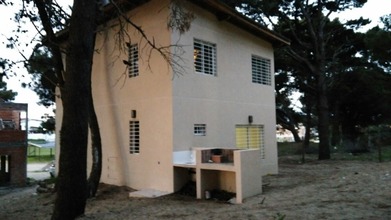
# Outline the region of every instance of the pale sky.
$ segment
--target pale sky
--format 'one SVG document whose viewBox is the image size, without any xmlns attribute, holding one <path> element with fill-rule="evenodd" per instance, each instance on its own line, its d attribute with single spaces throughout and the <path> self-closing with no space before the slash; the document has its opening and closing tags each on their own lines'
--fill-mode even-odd
<svg viewBox="0 0 391 220">
<path fill-rule="evenodd" d="M 364 18 L 368 18 L 373 22 L 365 27 L 369 29 L 374 26 L 380 22 L 380 17 L 389 14 L 391 14 L 391 0 L 368 0 L 366 4 L 361 8 L 357 8 L 353 10 L 348 10 L 338 14 L 339 19 L 342 21 L 350 19 L 358 18 L 362 16 Z"/>
<path fill-rule="evenodd" d="M 39 119 L 46 113 L 53 115 L 53 110 L 37 105 L 39 98 L 34 92 L 28 89 L 25 89 L 20 86 L 21 82 L 27 82 L 29 78 L 28 77 L 13 77 L 6 81 L 8 88 L 18 92 L 18 96 L 16 97 L 15 102 L 20 103 L 28 103 L 28 116 L 32 119 Z M 359 18 L 361 15 L 365 18 L 370 18 L 373 22 L 370 27 L 375 26 L 380 21 L 379 17 L 387 14 L 391 14 L 391 0 L 368 0 L 368 1 L 363 8 L 348 11 L 344 12 L 338 16 L 341 20 Z M 10 32 L 15 26 L 14 22 L 9 20 L 12 17 L 14 12 L 8 8 L 1 6 L 0 9 L 0 14 L 2 27 L 0 31 L 0 43 L 4 42 L 6 38 L 12 36 Z M 15 50 L 4 49 L 6 45 L 0 44 L 0 57 L 7 58 L 11 58 L 14 60 L 22 60 L 21 55 Z M 17 70 L 19 75 L 25 75 L 28 73 L 22 68 Z M 27 49 L 24 52 L 25 56 L 29 57 L 31 50 Z M 7 29 L 6 27 L 12 27 Z M 33 42 L 32 46 L 35 46 Z"/>
</svg>

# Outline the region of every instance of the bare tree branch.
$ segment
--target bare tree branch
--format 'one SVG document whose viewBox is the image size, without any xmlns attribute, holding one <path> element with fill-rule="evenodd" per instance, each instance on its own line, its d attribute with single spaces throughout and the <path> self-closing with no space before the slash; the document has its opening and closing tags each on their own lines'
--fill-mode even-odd
<svg viewBox="0 0 391 220">
<path fill-rule="evenodd" d="M 131 39 L 131 38 L 126 30 L 126 24 L 128 24 L 136 30 L 141 36 L 140 42 L 145 40 L 145 44 L 143 50 L 148 49 L 148 68 L 151 69 L 151 66 L 149 62 L 153 53 L 155 52 L 159 54 L 161 58 L 165 60 L 168 66 L 172 69 L 174 76 L 183 74 L 185 70 L 182 56 L 184 52 L 183 47 L 184 45 L 175 44 L 171 44 L 166 46 L 161 46 L 156 44 L 154 37 L 148 37 L 142 27 L 133 22 L 130 18 L 123 13 L 120 8 L 116 3 L 112 2 L 119 14 L 119 23 L 120 29 L 117 33 L 119 42 L 119 45 L 125 45 L 124 43 L 125 35 L 127 39 Z M 184 13 L 180 13 L 177 11 L 171 16 L 181 16 L 186 15 L 186 18 L 191 20 L 193 17 Z M 178 18 L 174 18 L 175 21 L 171 21 L 172 23 L 167 25 L 172 29 L 173 25 L 178 25 Z M 179 32 L 187 30 L 189 26 L 187 27 L 180 27 Z M 125 22 L 124 24 L 121 18 L 122 18 Z M 179 10 L 177 7 L 175 10 Z"/>
</svg>

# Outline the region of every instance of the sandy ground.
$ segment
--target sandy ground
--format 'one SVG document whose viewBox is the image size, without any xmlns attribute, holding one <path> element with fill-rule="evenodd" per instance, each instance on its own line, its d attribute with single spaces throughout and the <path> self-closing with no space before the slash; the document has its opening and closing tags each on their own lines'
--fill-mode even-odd
<svg viewBox="0 0 391 220">
<path fill-rule="evenodd" d="M 276 175 L 270 175 L 263 178 L 264 190 L 263 194 L 246 199 L 244 204 L 236 205 L 221 201 L 213 200 L 200 200 L 187 196 L 175 194 L 152 199 L 140 198 L 128 198 L 130 189 L 123 187 L 118 187 L 106 185 L 102 185 L 96 198 L 89 200 L 86 209 L 85 215 L 78 219 L 238 219 L 334 219 L 347 219 L 384 220 L 391 219 L 391 162 L 380 163 L 372 162 L 344 161 L 319 161 L 313 160 L 303 164 L 299 164 L 296 157 L 285 157 L 280 159 L 280 173 Z M 49 219 L 53 208 L 54 195 L 50 193 L 36 194 L 36 186 L 23 188 L 9 188 L 0 190 L 0 219 L 5 220 L 10 219 L 14 220 L 35 219 Z"/>
</svg>

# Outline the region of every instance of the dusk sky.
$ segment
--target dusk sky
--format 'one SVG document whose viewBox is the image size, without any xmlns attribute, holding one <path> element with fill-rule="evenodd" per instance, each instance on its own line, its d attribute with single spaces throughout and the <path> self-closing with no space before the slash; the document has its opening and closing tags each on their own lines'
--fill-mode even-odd
<svg viewBox="0 0 391 220">
<path fill-rule="evenodd" d="M 25 77 L 11 77 L 7 80 L 8 88 L 18 92 L 18 95 L 14 102 L 21 103 L 28 103 L 29 110 L 28 113 L 29 118 L 35 119 L 39 119 L 46 113 L 53 115 L 53 110 L 40 106 L 36 104 L 39 100 L 36 94 L 30 90 L 21 87 L 21 82 L 29 82 L 29 77 L 24 69 L 22 67 L 17 70 L 18 75 L 25 75 Z M 22 60 L 22 56 L 18 52 L 24 50 L 23 54 L 28 57 L 31 52 L 31 48 L 37 42 L 31 43 L 28 42 L 34 34 L 32 32 L 27 34 L 26 39 L 26 43 L 29 43 L 30 48 L 24 48 L 18 47 L 19 51 L 6 49 L 4 43 L 6 38 L 12 36 L 11 32 L 15 26 L 14 22 L 10 20 L 15 12 L 8 7 L 1 6 L 0 9 L 0 14 L 2 18 L 2 26 L 0 36 L 0 57 L 15 60 Z M 370 18 L 373 22 L 368 28 L 375 26 L 379 21 L 379 17 L 387 14 L 391 14 L 391 0 L 368 0 L 368 1 L 363 8 L 347 11 L 338 15 L 342 21 L 345 19 L 359 18 L 361 15 L 365 18 Z"/>
</svg>

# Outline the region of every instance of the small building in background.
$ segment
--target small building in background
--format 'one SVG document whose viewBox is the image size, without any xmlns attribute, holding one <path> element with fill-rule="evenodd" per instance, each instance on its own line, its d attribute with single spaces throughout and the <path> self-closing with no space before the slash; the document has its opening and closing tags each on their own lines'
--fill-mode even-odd
<svg viewBox="0 0 391 220">
<path fill-rule="evenodd" d="M 26 116 L 27 114 L 28 105 L 20 103 L 11 103 L 0 100 L 0 185 L 17 185 L 22 186 L 26 184 L 27 174 L 27 132 L 21 124 L 21 116 L 23 112 Z"/>
</svg>

